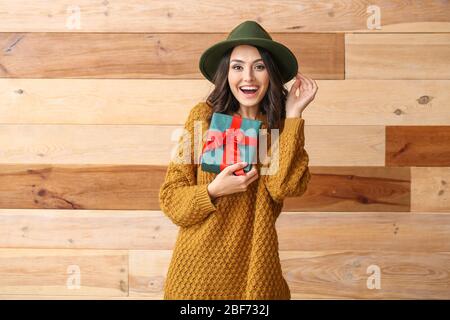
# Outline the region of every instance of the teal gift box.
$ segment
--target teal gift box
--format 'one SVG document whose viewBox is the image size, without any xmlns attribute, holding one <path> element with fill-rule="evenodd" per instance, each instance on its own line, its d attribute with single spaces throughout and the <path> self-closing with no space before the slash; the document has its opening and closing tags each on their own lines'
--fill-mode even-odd
<svg viewBox="0 0 450 320">
<path fill-rule="evenodd" d="M 228 166 L 240 162 L 247 162 L 248 166 L 234 172 L 235 175 L 242 175 L 251 170 L 252 163 L 256 163 L 256 154 L 257 150 L 259 129 L 261 125 L 262 121 L 250 119 L 214 112 L 212 116 L 211 123 L 206 135 L 206 140 L 203 146 L 202 152 L 200 160 L 202 170 L 208 172 L 219 173 Z"/>
</svg>

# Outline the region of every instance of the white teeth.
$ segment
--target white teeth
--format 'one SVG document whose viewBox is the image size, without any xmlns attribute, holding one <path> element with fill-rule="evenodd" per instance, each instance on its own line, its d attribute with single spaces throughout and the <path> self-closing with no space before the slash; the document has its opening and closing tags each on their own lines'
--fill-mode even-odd
<svg viewBox="0 0 450 320">
<path fill-rule="evenodd" d="M 243 86 L 239 88 L 242 88 L 240 89 L 249 90 L 256 89 L 257 91 L 258 87 L 244 86 Z"/>
</svg>

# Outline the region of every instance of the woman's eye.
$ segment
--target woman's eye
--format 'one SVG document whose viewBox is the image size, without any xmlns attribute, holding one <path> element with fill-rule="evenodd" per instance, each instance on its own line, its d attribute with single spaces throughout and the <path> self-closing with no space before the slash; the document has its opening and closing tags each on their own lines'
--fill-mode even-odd
<svg viewBox="0 0 450 320">
<path fill-rule="evenodd" d="M 263 65 L 259 65 L 255 66 L 260 69 L 258 70 L 264 70 L 265 66 Z M 234 67 L 233 65 L 233 69 L 237 70 L 235 69 L 237 68 L 241 68 L 241 66 L 235 65 Z"/>
</svg>

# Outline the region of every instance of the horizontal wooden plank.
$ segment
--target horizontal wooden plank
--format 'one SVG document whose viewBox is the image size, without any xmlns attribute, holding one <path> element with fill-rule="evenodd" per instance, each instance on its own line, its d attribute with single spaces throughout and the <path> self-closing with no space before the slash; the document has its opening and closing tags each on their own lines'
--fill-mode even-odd
<svg viewBox="0 0 450 320">
<path fill-rule="evenodd" d="M 128 252 L 117 250 L 89 250 L 21 249 L 15 248 L 13 249 L 0 249 L 0 292 L 5 295 L 14 294 L 22 295 L 26 294 L 39 295 L 80 295 L 123 296 L 128 295 Z"/>
<path fill-rule="evenodd" d="M 156 300 L 152 297 L 148 297 L 136 296 L 131 297 L 127 296 L 101 296 L 103 295 L 89 296 L 86 295 L 82 296 L 75 296 L 53 295 L 44 295 L 38 294 L 40 295 L 32 294 L 26 295 L 20 294 L 18 295 L 14 294 L 9 295 L 0 295 L 0 300 Z"/>
<path fill-rule="evenodd" d="M 280 258 L 284 276 L 290 288 L 292 299 L 387 299 L 406 298 L 411 299 L 448 299 L 450 295 L 449 287 L 450 283 L 450 252 L 435 253 L 423 252 L 397 252 L 357 251 L 348 250 L 344 251 L 280 251 Z M 145 250 L 132 250 L 130 254 L 130 297 L 148 297 L 161 300 L 163 296 L 163 287 L 171 255 L 171 251 Z M 370 277 L 379 276 L 379 289 L 375 288 L 371 289 L 373 283 Z M 380 273 L 374 273 L 373 268 L 379 267 Z"/>
<path fill-rule="evenodd" d="M 4 248 L 83 249 L 145 249 L 151 248 L 162 249 L 171 249 L 175 241 L 178 228 L 160 211 L 134 210 L 69 210 L 53 209 L 49 210 L 41 209 L 0 209 L 0 247 Z"/>
<path fill-rule="evenodd" d="M 28 295 L 24 295 L 0 295 L 0 300 L 156 300 L 152 297 L 138 296 L 129 297 L 131 296 L 108 296 L 98 295 L 92 296 L 94 295 L 86 296 L 88 295 L 80 296 L 75 296 L 53 295 L 40 295 L 42 294 L 37 295 L 33 294 Z M 157 300 L 163 299 L 162 298 Z"/>
<path fill-rule="evenodd" d="M 129 297 L 149 297 L 155 299 L 163 299 L 164 293 L 164 285 L 172 254 L 172 250 L 129 250 Z"/>
<path fill-rule="evenodd" d="M 308 185 L 307 191 L 300 197 L 294 197 L 286 198 L 283 208 L 284 211 L 318 211 L 369 212 L 374 211 L 383 212 L 410 211 L 410 189 L 411 181 L 409 168 L 385 167 L 321 167 L 309 168 L 312 174 L 312 178 Z"/>
<path fill-rule="evenodd" d="M 192 34 L 189 38 L 182 34 L 130 33 L 0 33 L 0 45 L 3 49 L 0 54 L 0 77 L 5 78 L 135 78 L 205 79 L 198 68 L 198 62 L 202 53 L 213 44 L 226 39 L 227 34 Z M 315 34 L 297 34 L 281 33 L 272 35 L 273 39 L 289 47 L 296 56 L 303 72 L 317 79 L 344 79 L 344 38 L 342 34 L 321 33 Z"/>
<path fill-rule="evenodd" d="M 201 101 L 205 101 L 214 86 L 206 80 L 162 79 L 0 79 L 0 99 L 2 103 L 0 110 L 0 123 L 5 124 L 140 124 L 163 125 L 183 125 L 191 108 Z M 450 125 L 450 114 L 447 109 L 450 99 L 450 80 L 359 80 L 317 80 L 319 91 L 314 100 L 302 115 L 308 125 Z M 286 83 L 287 90 L 291 88 L 293 81 Z M 178 95 L 172 94 L 175 89 Z"/>
<path fill-rule="evenodd" d="M 284 276 L 288 282 L 293 300 L 300 299 L 449 299 L 449 281 L 450 252 L 433 253 L 425 252 L 387 252 L 365 251 L 280 251 L 280 258 Z M 130 254 L 129 277 L 130 277 L 129 296 L 107 296 L 97 292 L 83 298 L 98 299 L 102 296 L 106 299 L 162 299 L 164 282 L 171 256 L 171 251 L 163 250 L 132 250 Z M 61 292 L 50 296 L 45 292 L 15 294 L 3 293 L 0 298 L 5 299 L 32 299 L 81 299 L 83 296 L 65 295 Z M 371 280 L 379 275 L 379 287 L 371 287 L 376 284 Z M 28 254 L 38 250 L 27 250 Z M 18 256 L 29 257 L 20 253 Z"/>
<path fill-rule="evenodd" d="M 450 299 L 450 252 L 435 253 L 423 252 L 356 252 L 351 251 L 322 252 L 281 251 L 280 256 L 284 273 L 291 290 L 292 299 L 430 299 Z M 379 280 L 379 287 L 375 280 L 376 276 Z"/>
<path fill-rule="evenodd" d="M 159 209 L 158 197 L 159 189 L 164 180 L 165 174 L 167 170 L 167 166 L 131 166 L 57 165 L 0 165 L 0 208 L 22 208 L 85 209 L 127 209 L 131 210 L 146 209 Z"/>
<path fill-rule="evenodd" d="M 450 167 L 412 167 L 411 170 L 412 181 L 411 186 L 411 211 L 419 213 L 425 211 L 441 212 L 444 214 L 450 213 L 450 199 L 449 195 L 450 177 Z"/>
<path fill-rule="evenodd" d="M 0 164 L 14 163 L 19 164 L 35 164 L 50 163 L 54 165 L 61 164 L 103 164 L 140 165 L 167 165 L 183 131 L 183 126 L 123 125 L 0 125 Z M 384 166 L 385 150 L 384 126 L 310 126 L 305 124 L 305 147 L 310 156 L 310 166 Z M 203 138 L 206 132 L 200 132 Z"/>
<path fill-rule="evenodd" d="M 386 166 L 409 166 L 440 167 L 450 167 L 450 126 L 386 126 Z"/>
<path fill-rule="evenodd" d="M 450 214 L 439 214 L 393 213 L 389 212 L 379 213 L 290 213 L 281 214 L 277 221 L 277 226 L 280 250 L 300 250 L 304 251 L 339 250 L 364 250 L 409 252 L 420 251 L 429 252 L 450 251 Z"/>
<path fill-rule="evenodd" d="M 175 244 L 178 228 L 160 211 L 137 211 L 45 210 L 36 209 L 28 210 L 0 209 L 0 248 L 31 248 L 90 249 L 138 249 L 171 250 Z M 277 221 L 280 250 L 368 250 L 391 251 L 425 251 L 429 252 L 450 251 L 450 214 L 425 212 L 417 213 L 381 212 L 287 212 L 283 211 Z"/>
<path fill-rule="evenodd" d="M 352 125 L 450 125 L 450 114 L 448 110 L 448 101 L 450 101 L 450 80 L 381 80 L 347 79 L 343 80 L 324 80 L 316 81 L 319 88 L 314 100 L 305 110 L 302 115 L 305 119 L 306 123 L 310 125 L 341 125 L 345 126 Z"/>
<path fill-rule="evenodd" d="M 44 163 L 59 164 L 117 164 L 138 165 L 149 164 L 160 165 L 169 163 L 172 149 L 176 147 L 178 139 L 182 132 L 183 127 L 177 126 L 121 125 L 0 125 L 0 163 L 17 163 L 40 164 Z"/>
<path fill-rule="evenodd" d="M 347 0 L 344 6 L 340 0 L 324 1 L 310 1 L 306 0 L 286 1 L 267 0 L 263 1 L 250 0 L 246 2 L 246 6 L 242 6 L 240 1 L 174 1 L 154 0 L 150 3 L 138 0 L 93 2 L 88 0 L 78 0 L 75 4 L 61 0 L 51 1 L 47 0 L 31 5 L 25 0 L 11 1 L 0 1 L 0 7 L 2 12 L 0 30 L 19 32 L 152 32 L 228 32 L 240 22 L 249 19 L 259 21 L 268 31 L 293 32 L 305 31 L 310 32 L 336 31 L 341 32 L 355 31 L 364 32 L 450 32 L 449 19 L 449 4 L 445 1 L 425 1 L 377 0 L 369 3 L 359 0 Z M 372 21 L 373 4 L 380 9 L 381 19 L 381 29 L 369 29 L 368 22 Z M 239 17 L 233 15 L 235 8 L 239 8 Z M 258 7 L 258 14 L 255 15 L 254 7 Z M 74 19 L 79 15 L 79 23 Z"/>
<path fill-rule="evenodd" d="M 450 79 L 450 33 L 444 33 L 442 34 L 346 34 L 345 41 L 345 69 L 346 79 Z"/>
<path fill-rule="evenodd" d="M 100 209 L 159 210 L 159 192 L 167 171 L 167 166 L 125 166 L 63 165 L 15 165 L 0 165 L 0 208 L 24 208 L 35 209 L 39 208 L 60 209 Z M 301 197 L 287 198 L 283 208 L 288 211 L 410 211 L 410 168 L 362 167 L 310 167 L 312 177 L 307 190 Z"/>
</svg>

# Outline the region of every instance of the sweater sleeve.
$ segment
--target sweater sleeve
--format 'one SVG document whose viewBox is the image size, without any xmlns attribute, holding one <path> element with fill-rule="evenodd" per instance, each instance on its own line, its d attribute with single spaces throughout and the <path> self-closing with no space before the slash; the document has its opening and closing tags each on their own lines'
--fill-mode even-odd
<svg viewBox="0 0 450 320">
<path fill-rule="evenodd" d="M 304 119 L 300 118 L 286 118 L 284 121 L 284 126 L 276 142 L 272 142 L 269 167 L 267 172 L 261 175 L 265 184 L 265 186 L 272 198 L 275 202 L 282 203 L 286 197 L 301 196 L 307 190 L 307 186 L 311 178 L 311 176 L 308 165 L 309 161 L 309 157 L 304 147 L 305 138 L 304 137 Z"/>
<path fill-rule="evenodd" d="M 216 206 L 212 202 L 207 190 L 208 184 L 197 184 L 197 170 L 198 164 L 194 163 L 194 122 L 199 120 L 199 107 L 198 105 L 191 110 L 184 127 L 185 131 L 178 141 L 176 156 L 170 160 L 165 178 L 159 192 L 159 202 L 161 209 L 170 219 L 175 224 L 181 227 L 188 227 L 200 223 L 204 220 L 213 212 L 217 210 Z"/>
</svg>

